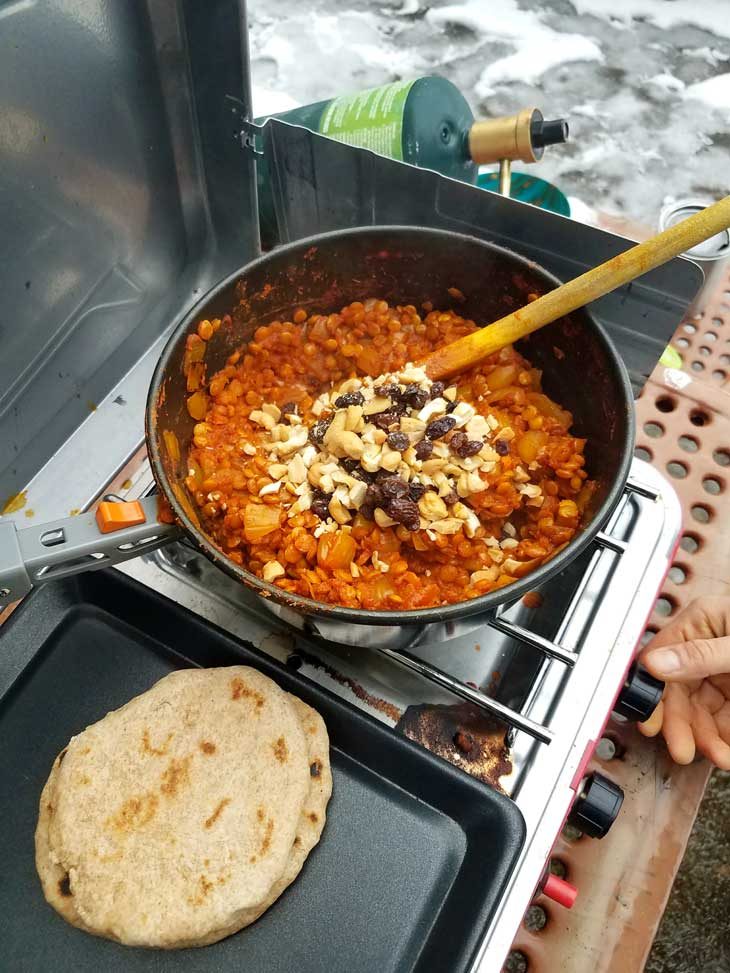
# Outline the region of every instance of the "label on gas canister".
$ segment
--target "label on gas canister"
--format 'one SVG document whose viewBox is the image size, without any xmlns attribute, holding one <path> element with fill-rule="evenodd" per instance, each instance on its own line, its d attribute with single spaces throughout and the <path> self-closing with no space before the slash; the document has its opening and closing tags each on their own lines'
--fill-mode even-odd
<svg viewBox="0 0 730 973">
<path fill-rule="evenodd" d="M 403 118 L 406 101 L 414 81 L 401 81 L 354 94 L 337 97 L 330 102 L 320 119 L 319 133 L 357 147 L 361 147 L 399 160 L 403 160 Z"/>
</svg>

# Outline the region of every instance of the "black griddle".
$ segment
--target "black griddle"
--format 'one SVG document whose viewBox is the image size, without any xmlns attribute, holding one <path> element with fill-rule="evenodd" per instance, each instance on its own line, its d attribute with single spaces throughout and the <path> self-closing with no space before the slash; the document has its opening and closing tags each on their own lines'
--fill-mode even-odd
<svg viewBox="0 0 730 973">
<path fill-rule="evenodd" d="M 34 591 L 0 629 L 0 823 L 4 849 L 0 896 L 0 969 L 28 973 L 102 971 L 245 971 L 249 973 L 397 973 L 467 970 L 524 840 L 524 822 L 515 804 L 312 682 L 123 575 L 108 570 L 48 584 Z M 334 790 L 322 839 L 294 884 L 256 924 L 213 946 L 170 952 L 126 948 L 73 929 L 45 903 L 35 869 L 33 840 L 40 792 L 56 755 L 72 736 L 177 667 L 251 664 L 321 712 L 330 733 Z"/>
</svg>

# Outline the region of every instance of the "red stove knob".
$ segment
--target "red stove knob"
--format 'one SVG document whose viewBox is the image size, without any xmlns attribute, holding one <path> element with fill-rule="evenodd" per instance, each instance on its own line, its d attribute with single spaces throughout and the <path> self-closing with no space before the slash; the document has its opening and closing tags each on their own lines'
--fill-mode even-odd
<svg viewBox="0 0 730 973">
<path fill-rule="evenodd" d="M 572 908 L 576 900 L 578 892 L 577 888 L 565 880 L 556 875 L 549 873 L 542 888 L 543 894 L 558 904 L 563 906 L 568 909 Z"/>
</svg>

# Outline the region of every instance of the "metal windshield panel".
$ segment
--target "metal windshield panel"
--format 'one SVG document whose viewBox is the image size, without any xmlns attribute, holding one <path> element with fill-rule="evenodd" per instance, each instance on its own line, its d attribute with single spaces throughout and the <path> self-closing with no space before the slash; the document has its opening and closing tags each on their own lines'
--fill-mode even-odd
<svg viewBox="0 0 730 973">
<path fill-rule="evenodd" d="M 561 279 L 570 279 L 630 247 L 631 242 L 622 237 L 458 181 L 317 135 L 303 128 L 271 119 L 262 129 L 263 152 L 270 170 L 279 239 L 283 243 L 321 232 L 360 225 L 397 224 L 430 226 L 470 234 L 503 245 L 537 262 Z M 678 258 L 592 304 L 591 309 L 608 331 L 627 364 L 634 388 L 638 391 L 653 368 L 702 281 L 702 271 L 689 260 Z"/>
<path fill-rule="evenodd" d="M 258 254 L 258 237 L 253 156 L 241 149 L 227 96 L 234 96 L 246 113 L 250 93 L 245 31 L 240 30 L 240 3 L 228 0 L 205 5 L 188 0 L 120 3 L 113 0 L 47 0 L 41 3 L 6 3 L 0 7 L 0 280 L 5 310 L 0 321 L 0 509 L 79 433 L 84 443 L 61 463 L 74 481 L 59 512 L 38 499 L 36 515 L 53 517 L 87 501 L 142 440 L 143 383 L 127 377 L 180 315 L 217 280 Z M 64 491 L 64 479 L 55 481 L 56 495 Z"/>
</svg>

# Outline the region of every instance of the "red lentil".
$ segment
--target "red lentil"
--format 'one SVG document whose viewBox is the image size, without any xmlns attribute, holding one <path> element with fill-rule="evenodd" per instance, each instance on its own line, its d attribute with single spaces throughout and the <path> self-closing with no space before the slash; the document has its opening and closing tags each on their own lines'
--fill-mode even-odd
<svg viewBox="0 0 730 973">
<path fill-rule="evenodd" d="M 429 303 L 422 305 L 423 316 L 412 306 L 391 307 L 383 301 L 352 302 L 338 314 L 321 315 L 295 310 L 291 321 L 277 321 L 256 329 L 252 343 L 229 358 L 227 366 L 212 377 L 207 390 L 193 393 L 191 412 L 198 421 L 188 459 L 188 484 L 210 538 L 230 559 L 261 577 L 266 565 L 277 560 L 286 572 L 274 582 L 282 590 L 333 604 L 382 610 L 436 606 L 461 601 L 507 585 L 553 555 L 574 537 L 594 487 L 584 468 L 584 441 L 570 434 L 571 414 L 541 392 L 541 373 L 510 346 L 458 377 L 458 395 L 482 415 L 496 419 L 509 447 L 487 479 L 487 488 L 468 497 L 481 523 L 473 538 L 467 538 L 463 531 L 447 536 L 378 525 L 357 514 L 349 525 L 315 539 L 314 530 L 322 521 L 309 509 L 288 520 L 276 492 L 260 497 L 258 491 L 272 480 L 264 474 L 268 461 L 262 452 L 249 456 L 242 447 L 262 443 L 262 429 L 248 417 L 261 403 L 297 403 L 299 415 L 307 426 L 316 421 L 311 409 L 319 393 L 351 377 L 392 372 L 475 329 L 476 325 L 451 311 L 434 311 Z M 189 341 L 190 363 L 201 361 L 194 342 L 208 341 L 221 322 L 202 321 Z M 526 471 L 540 490 L 539 499 L 526 497 L 519 489 Z M 267 518 L 260 528 L 257 509 Z"/>
</svg>

